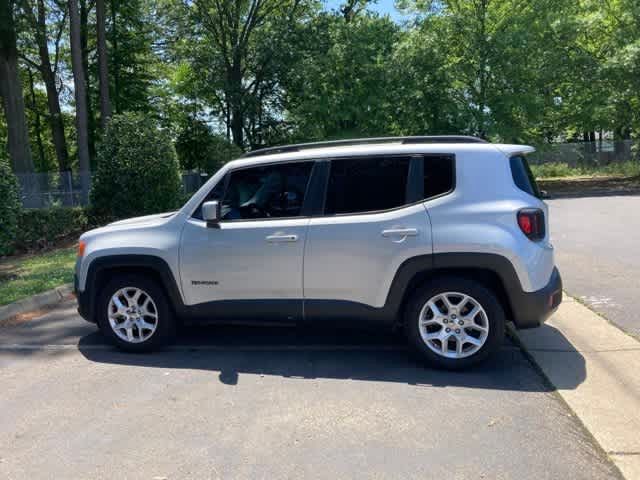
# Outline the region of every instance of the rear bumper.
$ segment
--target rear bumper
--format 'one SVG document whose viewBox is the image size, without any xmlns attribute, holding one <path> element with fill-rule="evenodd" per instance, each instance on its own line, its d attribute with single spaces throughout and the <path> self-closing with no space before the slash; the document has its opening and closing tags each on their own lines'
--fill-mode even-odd
<svg viewBox="0 0 640 480">
<path fill-rule="evenodd" d="M 74 292 L 76 296 L 78 304 L 78 312 L 81 317 L 90 322 L 95 323 L 91 315 L 90 310 L 90 297 L 87 290 L 83 292 L 79 291 L 78 286 L 78 278 L 74 274 Z"/>
<path fill-rule="evenodd" d="M 516 295 L 512 294 L 510 299 L 513 315 L 513 322 L 518 329 L 534 328 L 540 326 L 558 307 L 562 301 L 562 281 L 558 269 L 554 268 L 550 279 L 547 285 L 538 291 L 532 292 L 518 292 Z"/>
</svg>

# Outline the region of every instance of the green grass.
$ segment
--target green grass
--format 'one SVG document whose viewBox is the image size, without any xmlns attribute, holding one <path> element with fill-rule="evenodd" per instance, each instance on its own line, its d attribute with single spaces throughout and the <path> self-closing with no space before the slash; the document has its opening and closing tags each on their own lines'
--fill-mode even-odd
<svg viewBox="0 0 640 480">
<path fill-rule="evenodd" d="M 73 274 L 76 257 L 76 248 L 66 248 L 21 258 L 7 259 L 0 262 L 0 305 L 4 305 L 56 287 L 73 281 Z"/>
<path fill-rule="evenodd" d="M 640 161 L 625 161 L 612 163 L 608 165 L 582 165 L 571 167 L 567 163 L 557 162 L 535 165 L 531 165 L 532 172 L 536 178 L 561 178 L 585 176 L 617 176 L 632 177 L 640 175 Z"/>
</svg>

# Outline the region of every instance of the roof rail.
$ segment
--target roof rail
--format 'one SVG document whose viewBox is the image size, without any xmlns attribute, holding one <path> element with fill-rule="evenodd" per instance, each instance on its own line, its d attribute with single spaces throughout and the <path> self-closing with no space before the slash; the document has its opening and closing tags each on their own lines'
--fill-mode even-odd
<svg viewBox="0 0 640 480">
<path fill-rule="evenodd" d="M 421 144 L 444 143 L 487 143 L 487 141 L 478 137 L 468 136 L 444 135 L 436 136 L 406 136 L 384 137 L 365 138 L 305 143 L 263 148 L 245 153 L 242 158 L 259 156 L 271 154 L 294 152 L 309 149 L 327 147 L 350 146 L 372 144 L 397 143 L 404 144 Z"/>
</svg>

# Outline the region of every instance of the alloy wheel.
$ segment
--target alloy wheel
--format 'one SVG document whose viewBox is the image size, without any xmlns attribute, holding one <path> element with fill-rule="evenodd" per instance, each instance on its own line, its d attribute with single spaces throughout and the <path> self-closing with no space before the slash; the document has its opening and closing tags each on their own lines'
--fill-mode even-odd
<svg viewBox="0 0 640 480">
<path fill-rule="evenodd" d="M 481 304 L 471 296 L 457 292 L 444 292 L 431 297 L 422 308 L 419 315 L 419 331 L 422 339 L 429 349 L 439 355 L 447 358 L 458 359 L 468 357 L 478 352 L 487 341 L 489 330 L 489 323 L 487 315 Z"/>
<path fill-rule="evenodd" d="M 124 287 L 115 292 L 110 299 L 108 306 L 108 318 L 110 326 L 116 335 L 121 339 L 130 343 L 141 343 L 147 341 L 156 331 L 158 324 L 158 310 L 153 300 L 149 294 L 140 288 L 134 287 Z"/>
</svg>

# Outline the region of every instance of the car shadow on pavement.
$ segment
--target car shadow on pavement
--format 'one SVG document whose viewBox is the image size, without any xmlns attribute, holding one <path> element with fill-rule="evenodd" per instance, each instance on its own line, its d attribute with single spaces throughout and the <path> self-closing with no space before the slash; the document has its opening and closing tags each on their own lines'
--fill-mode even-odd
<svg viewBox="0 0 640 480">
<path fill-rule="evenodd" d="M 217 373 L 217 380 L 228 385 L 235 385 L 242 381 L 242 375 L 276 376 L 300 380 L 323 379 L 336 379 L 383 382 L 396 382 L 419 386 L 443 387 L 454 386 L 472 388 L 523 391 L 549 392 L 554 390 L 537 371 L 517 346 L 507 339 L 502 349 L 481 365 L 462 372 L 441 371 L 424 367 L 410 355 L 402 337 L 396 334 L 353 330 L 302 330 L 297 328 L 229 326 L 209 326 L 183 329 L 174 346 L 161 351 L 145 354 L 125 353 L 106 345 L 102 336 L 97 332 L 86 335 L 79 340 L 78 349 L 89 361 L 105 364 L 167 369 L 199 369 Z M 585 379 L 584 358 L 575 367 L 575 374 L 571 378 L 572 384 L 557 387 L 573 389 Z M 570 345 L 558 330 L 558 341 Z"/>
</svg>

